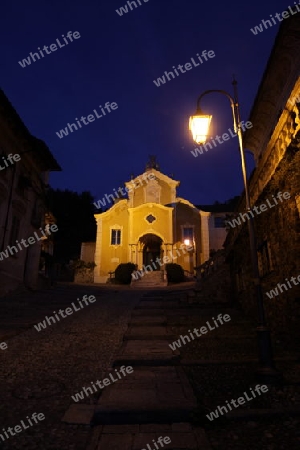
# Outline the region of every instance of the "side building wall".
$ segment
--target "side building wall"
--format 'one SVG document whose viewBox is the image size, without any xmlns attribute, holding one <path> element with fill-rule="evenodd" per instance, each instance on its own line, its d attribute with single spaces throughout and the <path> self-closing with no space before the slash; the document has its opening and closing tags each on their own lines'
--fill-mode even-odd
<svg viewBox="0 0 300 450">
<path fill-rule="evenodd" d="M 266 204 L 268 199 L 272 207 L 255 217 L 255 229 L 258 246 L 258 255 L 262 286 L 264 295 L 264 302 L 268 324 L 273 331 L 279 334 L 287 331 L 291 338 L 297 334 L 299 325 L 300 284 L 291 288 L 285 282 L 292 277 L 300 276 L 300 207 L 299 203 L 300 181 L 299 169 L 300 165 L 300 152 L 295 153 L 290 149 L 280 163 L 276 172 L 255 203 L 257 205 Z M 251 314 L 254 318 L 257 317 L 257 305 L 252 280 L 252 271 L 250 257 L 250 246 L 247 223 L 243 223 L 236 238 L 230 250 L 227 247 L 228 255 L 227 259 L 230 263 L 235 298 L 243 307 L 246 312 Z M 279 192 L 290 192 L 290 198 L 277 205 L 274 204 L 272 196 Z M 270 298 L 266 293 L 276 288 L 278 283 L 286 284 L 287 288 L 278 289 L 278 295 Z"/>
<path fill-rule="evenodd" d="M 39 238 L 34 244 L 19 247 L 17 243 L 34 237 L 35 232 L 41 237 L 40 227 L 44 226 L 47 222 L 46 187 L 48 183 L 48 177 L 51 170 L 59 171 L 61 170 L 45 143 L 31 135 L 7 98 L 0 88 L 0 221 L 0 296 L 21 286 L 25 286 L 32 289 L 39 289 L 39 273 L 41 248 L 52 251 L 52 238 L 47 240 L 47 244 L 43 244 Z M 5 163 L 9 154 L 18 155 L 18 160 L 7 167 Z"/>
<path fill-rule="evenodd" d="M 254 213 L 255 230 L 257 238 L 257 249 L 267 322 L 271 330 L 277 334 L 283 335 L 291 347 L 297 345 L 300 314 L 299 310 L 300 300 L 300 284 L 291 283 L 291 276 L 297 278 L 300 274 L 300 219 L 299 206 L 300 184 L 300 82 L 299 74 L 300 66 L 299 42 L 300 15 L 294 15 L 282 23 L 251 111 L 249 120 L 253 123 L 253 128 L 245 133 L 244 140 L 245 147 L 253 152 L 257 166 L 253 172 L 249 182 L 249 188 L 252 206 L 267 205 L 259 214 Z M 236 299 L 246 311 L 251 313 L 254 319 L 258 317 L 250 259 L 250 246 L 246 221 L 230 230 L 225 243 L 227 258 L 230 263 L 232 280 Z M 275 204 L 274 200 L 281 193 L 288 192 L 290 197 Z M 240 203 L 238 211 L 246 213 L 244 197 Z M 272 297 L 271 290 L 275 290 Z"/>
</svg>

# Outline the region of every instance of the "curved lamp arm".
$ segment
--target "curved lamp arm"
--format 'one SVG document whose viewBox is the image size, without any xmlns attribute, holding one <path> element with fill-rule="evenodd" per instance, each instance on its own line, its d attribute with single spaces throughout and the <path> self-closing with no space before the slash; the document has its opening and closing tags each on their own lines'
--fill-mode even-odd
<svg viewBox="0 0 300 450">
<path fill-rule="evenodd" d="M 201 112 L 200 103 L 201 99 L 206 95 L 212 93 L 220 93 L 226 96 L 229 100 L 231 105 L 233 117 L 234 126 L 234 130 L 236 134 L 238 133 L 238 129 L 240 121 L 239 114 L 238 102 L 227 92 L 223 90 L 220 90 L 214 89 L 212 90 L 207 90 L 205 91 L 198 97 L 197 102 L 197 110 Z"/>
</svg>

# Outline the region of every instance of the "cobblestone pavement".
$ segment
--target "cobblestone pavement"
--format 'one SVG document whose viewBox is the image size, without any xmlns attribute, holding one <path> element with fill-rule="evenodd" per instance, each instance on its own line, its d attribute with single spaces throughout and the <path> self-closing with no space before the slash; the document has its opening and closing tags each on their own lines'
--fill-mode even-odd
<svg viewBox="0 0 300 450">
<path fill-rule="evenodd" d="M 7 341 L 8 349 L 0 350 L 1 366 L 0 384 L 1 400 L 0 409 L 1 429 L 16 426 L 35 412 L 45 414 L 45 420 L 0 443 L 0 449 L 89 450 L 110 450 L 131 448 L 131 442 L 144 435 L 143 445 L 134 445 L 135 450 L 140 450 L 150 436 L 146 434 L 157 430 L 157 425 L 132 425 L 130 429 L 108 425 L 92 428 L 88 425 L 71 425 L 62 422 L 62 418 L 73 401 L 71 397 L 93 381 L 103 379 L 108 375 L 117 356 L 130 319 L 136 328 L 127 333 L 127 339 L 133 331 L 141 332 L 137 325 L 145 315 L 144 306 L 146 302 L 139 302 L 145 292 L 126 288 L 114 288 L 87 286 L 61 285 L 53 289 L 39 293 L 22 293 L 0 300 L 0 342 Z M 212 450 L 300 450 L 299 416 L 280 412 L 284 409 L 299 408 L 300 394 L 300 364 L 296 354 L 279 342 L 275 342 L 275 357 L 279 358 L 277 366 L 284 374 L 285 380 L 283 384 L 269 387 L 269 392 L 237 409 L 254 416 L 232 420 L 227 414 L 210 422 L 205 415 L 240 395 L 257 384 L 254 375 L 257 355 L 256 348 L 255 324 L 245 318 L 241 312 L 224 304 L 214 304 L 210 302 L 201 306 L 183 304 L 178 308 L 172 306 L 156 310 L 148 302 L 148 315 L 144 330 L 152 323 L 154 335 L 157 331 L 156 322 L 165 324 L 169 333 L 178 339 L 181 334 L 186 335 L 189 329 L 198 328 L 220 313 L 230 313 L 232 320 L 221 327 L 180 347 L 181 365 L 190 381 L 199 404 L 191 422 L 194 430 L 204 429 Z M 61 308 L 65 309 L 84 295 L 96 295 L 96 302 L 38 332 L 32 326 Z M 181 436 L 180 432 L 178 436 L 181 440 L 176 447 L 182 450 L 196 448 L 204 449 L 203 445 L 195 447 L 196 436 L 188 443 L 187 435 Z M 84 399 L 83 404 L 97 405 L 98 392 Z M 174 432 L 172 424 L 165 424 L 166 432 Z M 185 298 L 184 293 L 174 292 L 174 298 Z M 110 446 L 112 439 L 118 443 L 117 447 Z M 279 412 L 275 418 L 270 412 Z M 266 412 L 263 418 L 258 414 Z"/>
<path fill-rule="evenodd" d="M 89 426 L 71 426 L 61 422 L 63 415 L 73 401 L 71 397 L 92 381 L 104 378 L 108 372 L 126 329 L 130 314 L 142 293 L 113 288 L 77 285 L 58 285 L 53 289 L 40 292 L 23 292 L 0 299 L 0 342 L 7 342 L 8 348 L 0 351 L 1 368 L 0 381 L 0 415 L 2 431 L 20 424 L 22 420 L 28 425 L 26 417 L 31 417 L 33 412 L 45 414 L 44 420 L 13 436 L 8 433 L 4 441 L 0 437 L 0 448 L 4 450 L 12 449 L 45 450 L 85 450 L 91 430 Z M 39 332 L 32 326 L 61 308 L 66 309 L 73 302 L 78 305 L 77 298 L 81 299 L 85 295 L 95 295 L 96 301 L 80 310 Z M 90 396 L 85 402 L 96 403 L 96 396 Z"/>
</svg>

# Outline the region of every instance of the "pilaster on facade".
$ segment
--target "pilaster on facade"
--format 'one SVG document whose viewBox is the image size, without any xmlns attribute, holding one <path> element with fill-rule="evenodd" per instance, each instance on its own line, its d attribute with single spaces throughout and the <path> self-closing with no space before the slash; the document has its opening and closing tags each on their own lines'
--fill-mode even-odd
<svg viewBox="0 0 300 450">
<path fill-rule="evenodd" d="M 128 203 L 130 208 L 132 208 L 134 205 L 134 197 L 135 193 L 134 189 L 130 189 L 129 191 L 128 189 Z"/>
<path fill-rule="evenodd" d="M 103 278 L 101 275 L 101 264 L 102 244 L 102 237 L 103 229 L 102 218 L 96 215 L 94 216 L 97 222 L 97 234 L 96 238 L 95 259 L 95 263 L 96 265 L 94 271 L 94 282 L 97 283 L 101 283 L 103 282 Z"/>
<path fill-rule="evenodd" d="M 175 203 L 176 201 L 176 187 L 172 187 L 171 190 L 171 203 Z"/>
<path fill-rule="evenodd" d="M 201 260 L 201 264 L 208 260 L 209 259 L 210 249 L 209 244 L 210 246 L 209 239 L 209 219 L 211 215 L 211 213 L 209 212 L 205 212 L 200 210 L 199 213 L 200 213 L 201 221 L 201 239 L 202 245 Z"/>
</svg>

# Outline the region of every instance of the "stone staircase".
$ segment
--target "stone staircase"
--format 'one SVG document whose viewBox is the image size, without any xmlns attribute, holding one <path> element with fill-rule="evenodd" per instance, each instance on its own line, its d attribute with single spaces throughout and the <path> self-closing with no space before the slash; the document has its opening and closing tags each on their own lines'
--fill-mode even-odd
<svg viewBox="0 0 300 450">
<path fill-rule="evenodd" d="M 164 280 L 164 271 L 155 271 L 151 272 L 145 272 L 144 275 L 137 280 L 132 280 L 131 285 L 131 287 L 136 288 L 155 287 L 160 287 L 167 286 L 167 281 Z"/>
<path fill-rule="evenodd" d="M 161 448 L 154 442 L 164 436 L 169 439 L 170 449 L 193 450 L 212 450 L 204 429 L 197 425 L 193 427 L 192 423 L 195 413 L 199 408 L 191 385 L 180 362 L 180 352 L 169 347 L 177 336 L 172 335 L 172 326 L 168 326 L 168 313 L 177 312 L 176 316 L 181 316 L 181 311 L 176 308 L 180 306 L 180 299 L 168 295 L 168 289 L 149 292 L 143 295 L 133 311 L 123 342 L 113 362 L 111 371 L 121 372 L 121 366 L 130 368 L 132 372 L 101 392 L 96 404 L 80 403 L 72 403 L 61 421 L 71 425 L 93 426 L 94 432 L 85 450 L 121 450 L 154 449 L 153 441 L 156 449 Z M 163 282 L 163 272 L 154 272 L 146 274 L 134 284 L 145 283 L 144 278 L 151 283 Z"/>
</svg>

